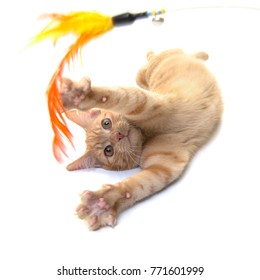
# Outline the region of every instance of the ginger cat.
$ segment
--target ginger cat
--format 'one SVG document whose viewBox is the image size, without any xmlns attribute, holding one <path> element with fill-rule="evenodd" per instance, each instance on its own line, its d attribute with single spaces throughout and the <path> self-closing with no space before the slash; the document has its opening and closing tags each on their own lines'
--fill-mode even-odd
<svg viewBox="0 0 260 280">
<path fill-rule="evenodd" d="M 147 64 L 138 71 L 136 82 L 141 87 L 91 87 L 90 79 L 84 78 L 79 82 L 74 82 L 66 78 L 62 80 L 60 87 L 63 105 L 67 109 L 78 109 L 67 112 L 69 118 L 86 130 L 86 140 L 87 148 L 85 154 L 67 167 L 68 170 L 96 167 L 112 170 L 125 170 L 139 166 L 143 169 L 138 173 L 124 180 L 113 185 L 109 184 L 105 185 L 98 191 L 84 191 L 81 195 L 81 202 L 76 211 L 79 218 L 86 220 L 90 229 L 95 230 L 105 225 L 112 226 L 116 224 L 117 215 L 137 202 L 161 190 L 174 181 L 180 176 L 196 151 L 208 140 L 221 118 L 223 105 L 219 87 L 214 77 L 205 67 L 202 60 L 207 60 L 207 54 L 202 52 L 191 55 L 186 54 L 181 50 L 174 49 L 155 55 L 152 51 L 147 54 Z"/>
</svg>

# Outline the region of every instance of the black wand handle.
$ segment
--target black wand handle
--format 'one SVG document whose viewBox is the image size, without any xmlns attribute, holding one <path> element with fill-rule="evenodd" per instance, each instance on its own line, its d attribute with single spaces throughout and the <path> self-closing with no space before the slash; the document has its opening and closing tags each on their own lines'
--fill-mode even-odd
<svg viewBox="0 0 260 280">
<path fill-rule="evenodd" d="M 124 13 L 113 17 L 112 18 L 114 26 L 120 26 L 129 25 L 133 23 L 136 19 L 141 19 L 149 17 L 149 14 L 146 12 L 138 13 L 134 14 L 130 13 L 126 12 L 128 13 Z"/>
</svg>

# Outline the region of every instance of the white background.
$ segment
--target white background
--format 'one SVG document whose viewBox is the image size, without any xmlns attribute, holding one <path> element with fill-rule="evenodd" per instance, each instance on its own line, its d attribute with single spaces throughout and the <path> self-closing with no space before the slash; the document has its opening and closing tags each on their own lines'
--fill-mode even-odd
<svg viewBox="0 0 260 280">
<path fill-rule="evenodd" d="M 26 279 L 187 279 L 260 279 L 260 240 L 259 217 L 260 213 L 259 192 L 260 185 L 259 172 L 260 143 L 259 128 L 260 112 L 259 108 L 260 94 L 259 74 L 260 56 L 260 11 L 256 1 L 130 1 L 36 0 L 10 1 L 1 4 L 1 110 L 0 162 L 1 166 L 0 184 L 0 248 L 1 260 L 0 278 L 5 280 Z M 148 49 L 159 51 L 177 47 L 189 52 L 208 51 L 210 58 L 207 65 L 216 76 L 222 89 L 225 105 L 225 111 L 222 124 L 214 139 L 197 154 L 182 179 L 159 194 L 139 204 L 120 215 L 117 227 L 91 232 L 74 214 L 74 210 L 79 201 L 79 194 L 83 189 L 97 190 L 102 184 L 116 182 L 138 171 L 119 172 L 109 172 L 102 170 L 87 170 L 71 173 L 55 161 L 52 154 L 52 137 L 45 96 L 45 91 L 51 76 L 62 56 L 66 40 L 57 45 L 55 50 L 49 41 L 27 49 L 28 40 L 46 24 L 36 19 L 45 12 L 67 12 L 81 10 L 96 10 L 106 14 L 113 15 L 128 11 L 136 12 L 166 8 L 165 23 L 159 27 L 154 26 L 150 20 L 138 21 L 132 26 L 115 29 L 84 47 L 82 58 L 83 64 L 78 64 L 66 74 L 73 78 L 80 78 L 87 74 L 95 85 L 134 85 L 136 72 L 145 60 L 145 54 Z M 147 269 L 147 273 L 140 277 L 70 276 L 57 276 L 57 269 L 62 267 L 71 268 L 80 266 L 84 268 L 109 267 L 113 266 L 119 267 Z M 149 276 L 149 266 L 204 266 L 204 275 L 195 277 Z M 84 136 L 82 130 L 72 126 L 79 151 L 70 154 L 73 159 L 84 150 Z"/>
</svg>

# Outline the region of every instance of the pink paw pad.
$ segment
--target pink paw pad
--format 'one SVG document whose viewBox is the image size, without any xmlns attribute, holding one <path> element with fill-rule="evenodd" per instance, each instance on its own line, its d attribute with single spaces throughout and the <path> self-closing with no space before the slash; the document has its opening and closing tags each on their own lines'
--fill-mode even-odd
<svg viewBox="0 0 260 280">
<path fill-rule="evenodd" d="M 107 203 L 104 198 L 100 197 L 102 198 L 99 198 L 99 200 L 97 204 L 100 208 L 101 209 L 108 210 L 110 207 Z"/>
<path fill-rule="evenodd" d="M 125 197 L 126 198 L 128 199 L 131 198 L 131 194 L 128 192 L 126 192 Z"/>
<path fill-rule="evenodd" d="M 103 96 L 101 99 L 101 100 L 104 104 L 107 100 L 107 97 Z"/>
<path fill-rule="evenodd" d="M 76 106 L 78 106 L 81 102 L 82 101 L 85 99 L 85 96 L 81 95 L 79 96 L 75 96 L 73 100 L 73 104 Z"/>
</svg>

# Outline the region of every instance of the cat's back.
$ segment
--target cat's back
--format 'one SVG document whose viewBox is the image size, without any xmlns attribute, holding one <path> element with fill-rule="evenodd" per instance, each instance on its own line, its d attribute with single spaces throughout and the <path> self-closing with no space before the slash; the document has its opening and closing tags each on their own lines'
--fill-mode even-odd
<svg viewBox="0 0 260 280">
<path fill-rule="evenodd" d="M 162 117 L 160 121 L 155 120 L 157 129 L 161 129 L 160 133 L 164 133 L 173 133 L 179 131 L 187 132 L 190 135 L 200 133 L 207 135 L 215 126 L 221 118 L 223 107 L 221 92 L 215 77 L 211 73 L 204 64 L 204 60 L 208 58 L 207 54 L 202 52 L 191 55 L 186 54 L 180 50 L 169 50 L 158 55 L 152 54 L 148 58 L 148 63 L 145 69 L 145 75 L 147 84 L 150 91 L 161 96 L 163 106 Z"/>
<path fill-rule="evenodd" d="M 180 50 L 169 50 L 171 51 L 166 51 L 158 55 L 153 55 L 148 62 L 146 73 L 147 82 L 151 91 L 161 94 L 173 93 L 175 97 L 177 95 L 186 99 L 193 94 L 197 94 L 201 95 L 209 87 L 217 84 L 215 77 L 210 72 L 204 64 L 204 60 L 208 59 L 207 54 L 202 52 L 191 55 L 187 54 Z"/>
</svg>

